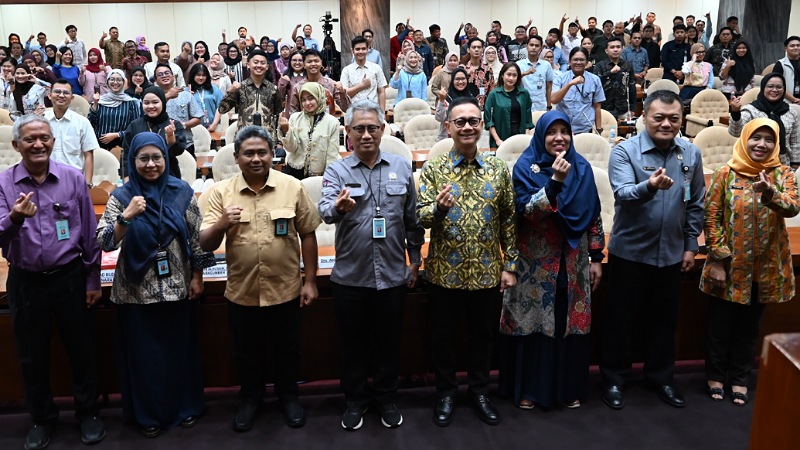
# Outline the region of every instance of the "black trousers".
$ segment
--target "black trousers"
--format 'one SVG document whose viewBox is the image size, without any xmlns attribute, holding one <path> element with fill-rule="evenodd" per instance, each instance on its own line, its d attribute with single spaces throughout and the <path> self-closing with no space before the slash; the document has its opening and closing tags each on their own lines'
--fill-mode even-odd
<svg viewBox="0 0 800 450">
<path fill-rule="evenodd" d="M 673 383 L 675 352 L 674 334 L 677 321 L 681 274 L 679 264 L 659 268 L 655 266 L 630 261 L 609 254 L 609 293 L 604 323 L 601 363 L 600 369 L 604 383 L 623 386 L 630 373 L 632 362 L 632 331 L 637 312 L 641 308 L 644 314 L 645 346 L 644 376 L 656 385 L 668 385 Z"/>
<path fill-rule="evenodd" d="M 706 367 L 707 379 L 723 383 L 727 381 L 731 384 L 737 386 L 747 386 L 749 375 L 752 369 L 757 340 L 759 335 L 760 321 L 766 305 L 758 301 L 758 284 L 753 284 L 750 306 L 736 303 L 714 297 L 709 297 L 709 328 Z"/>
<path fill-rule="evenodd" d="M 340 330 L 342 350 L 341 386 L 348 404 L 364 405 L 371 399 L 379 404 L 392 403 L 397 390 L 400 361 L 400 347 L 404 317 L 406 285 L 380 290 L 332 283 L 335 311 Z M 368 388 L 367 380 L 371 373 L 373 381 L 372 388 Z"/>
<path fill-rule="evenodd" d="M 229 301 L 228 305 L 229 323 L 234 337 L 235 358 L 241 386 L 239 397 L 259 399 L 264 397 L 266 390 L 266 349 L 267 336 L 272 344 L 275 373 L 275 393 L 281 399 L 299 394 L 297 388 L 300 321 L 299 298 L 280 304 L 266 307 L 254 306 L 243 306 Z"/>
<path fill-rule="evenodd" d="M 468 340 L 467 355 L 467 366 L 469 390 L 474 395 L 487 395 L 491 363 L 491 356 L 494 334 L 498 328 L 495 306 L 497 294 L 496 288 L 477 290 L 448 289 L 432 284 L 429 299 L 431 307 L 432 343 L 433 364 L 436 378 L 436 388 L 439 396 L 452 396 L 456 394 L 458 387 L 456 375 L 457 359 L 458 335 L 462 319 L 466 314 Z"/>
<path fill-rule="evenodd" d="M 58 409 L 53 401 L 50 383 L 50 349 L 52 326 L 54 322 L 64 343 L 72 369 L 74 401 L 78 420 L 98 414 L 98 381 L 97 374 L 95 326 L 92 313 L 86 306 L 86 278 L 84 264 L 80 258 L 76 258 L 56 274 L 46 275 L 10 268 L 7 283 L 8 297 L 12 321 L 24 384 L 27 407 L 35 423 L 42 424 L 55 422 L 58 418 Z"/>
</svg>

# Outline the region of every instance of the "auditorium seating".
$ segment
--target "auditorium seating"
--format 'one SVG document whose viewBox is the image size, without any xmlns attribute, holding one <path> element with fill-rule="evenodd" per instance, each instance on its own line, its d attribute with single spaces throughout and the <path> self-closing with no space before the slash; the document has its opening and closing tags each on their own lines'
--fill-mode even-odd
<svg viewBox="0 0 800 450">
<path fill-rule="evenodd" d="M 711 89 L 704 89 L 697 94 L 691 101 L 690 113 L 686 117 L 686 134 L 689 136 L 695 136 L 703 129 L 711 126 L 720 125 L 720 117 L 728 117 L 729 113 L 729 104 L 727 98 L 719 91 Z"/>
<path fill-rule="evenodd" d="M 731 158 L 733 154 L 733 147 L 739 138 L 729 135 L 727 127 L 715 126 L 703 129 L 698 133 L 693 142 L 701 151 L 703 163 L 704 173 L 712 173 L 717 168 L 726 164 Z"/>
<path fill-rule="evenodd" d="M 13 148 L 12 141 L 12 126 L 6 125 L 0 125 L 0 171 L 4 170 L 20 161 L 22 156 Z"/>
<path fill-rule="evenodd" d="M 218 182 L 232 177 L 241 172 L 239 167 L 236 163 L 233 153 L 234 149 L 234 145 L 232 143 L 226 145 L 219 150 L 212 163 L 212 169 L 214 182 Z"/>
<path fill-rule="evenodd" d="M 611 148 L 607 139 L 598 135 L 590 133 L 583 133 L 574 136 L 574 145 L 578 153 L 582 155 L 592 166 L 607 169 L 608 165 Z"/>
<path fill-rule="evenodd" d="M 404 132 L 405 142 L 411 150 L 424 149 L 430 149 L 435 144 L 438 137 L 440 124 L 433 115 L 428 114 L 413 117 L 407 122 L 404 128 Z"/>
<path fill-rule="evenodd" d="M 530 144 L 531 136 L 526 134 L 520 134 L 509 137 L 496 149 L 496 156 L 504 161 L 508 165 L 509 172 L 513 172 L 514 165 L 521 155 L 527 149 Z"/>
<path fill-rule="evenodd" d="M 333 247 L 335 243 L 335 225 L 322 222 L 318 227 L 315 233 L 317 238 L 317 245 L 321 247 Z M 313 203 L 316 205 L 320 202 L 322 195 L 322 176 L 307 177 L 301 181 Z"/>
<path fill-rule="evenodd" d="M 120 164 L 116 157 L 110 152 L 102 148 L 98 148 L 93 151 L 94 165 L 92 180 L 91 179 L 93 185 L 99 185 L 102 181 L 107 181 L 113 184 L 116 184 L 120 177 L 119 170 Z"/>
<path fill-rule="evenodd" d="M 394 154 L 401 156 L 410 163 L 412 162 L 413 158 L 411 151 L 403 141 L 393 136 L 386 135 L 381 137 L 380 150 L 383 152 Z"/>
</svg>

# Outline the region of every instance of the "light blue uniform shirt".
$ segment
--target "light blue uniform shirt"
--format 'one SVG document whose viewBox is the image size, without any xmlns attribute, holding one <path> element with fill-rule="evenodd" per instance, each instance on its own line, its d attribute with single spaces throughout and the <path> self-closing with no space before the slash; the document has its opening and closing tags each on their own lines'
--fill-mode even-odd
<svg viewBox="0 0 800 450">
<path fill-rule="evenodd" d="M 659 267 L 669 266 L 681 262 L 684 251 L 696 251 L 698 247 L 697 239 L 703 227 L 705 186 L 701 153 L 698 147 L 683 139 L 676 138 L 668 151 L 658 150 L 646 131 L 612 148 L 608 170 L 610 183 L 615 195 L 615 216 L 608 248 L 609 253 L 627 260 Z M 670 189 L 650 192 L 647 186 L 648 178 L 660 167 L 665 167 L 667 176 L 675 182 Z M 689 198 L 685 201 L 685 185 L 688 181 Z"/>
<path fill-rule="evenodd" d="M 570 118 L 572 126 L 572 130 L 574 134 L 591 132 L 595 119 L 595 112 L 593 107 L 593 103 L 601 103 L 606 100 L 600 79 L 592 73 L 588 72 L 584 72 L 585 83 L 575 86 L 571 86 L 561 102 L 556 105 L 556 109 L 563 112 Z M 556 92 L 566 85 L 575 77 L 574 72 L 568 71 L 555 79 L 553 83 L 552 91 Z"/>
<path fill-rule="evenodd" d="M 536 64 L 536 72 L 532 74 L 527 75 L 522 78 L 522 84 L 528 92 L 532 101 L 531 111 L 545 111 L 547 106 L 546 91 L 546 82 L 553 82 L 555 77 L 553 69 L 548 62 L 540 59 Z M 521 73 L 528 71 L 534 65 L 527 58 L 516 61 Z"/>
</svg>

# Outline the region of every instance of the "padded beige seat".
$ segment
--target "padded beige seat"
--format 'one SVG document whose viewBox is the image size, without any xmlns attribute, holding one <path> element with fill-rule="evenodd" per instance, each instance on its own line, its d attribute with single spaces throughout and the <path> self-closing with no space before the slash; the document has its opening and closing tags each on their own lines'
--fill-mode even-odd
<svg viewBox="0 0 800 450">
<path fill-rule="evenodd" d="M 740 98 L 740 104 L 743 106 L 751 103 L 756 100 L 758 95 L 760 92 L 760 87 L 754 87 L 745 92 Z"/>
<path fill-rule="evenodd" d="M 411 151 L 403 141 L 393 136 L 388 135 L 384 135 L 381 139 L 380 150 L 383 152 L 395 154 L 401 156 L 411 163 L 413 159 Z"/>
<path fill-rule="evenodd" d="M 193 136 L 193 140 L 195 151 L 195 155 L 200 156 L 207 154 L 211 147 L 211 136 L 209 132 L 206 128 L 201 125 L 197 125 L 191 129 Z M 229 143 L 233 143 L 232 141 Z"/>
<path fill-rule="evenodd" d="M 398 92 L 397 89 L 391 87 L 387 85 L 385 88 L 386 104 L 386 110 L 391 112 L 394 108 L 395 102 Z"/>
<path fill-rule="evenodd" d="M 225 145 L 233 145 L 234 143 L 236 134 L 238 130 L 238 122 L 234 120 L 228 127 L 225 132 Z"/>
<path fill-rule="evenodd" d="M 534 126 L 535 127 L 538 121 L 547 111 L 533 111 L 532 114 L 532 122 Z"/>
<path fill-rule="evenodd" d="M 232 143 L 226 145 L 219 150 L 212 163 L 213 178 L 216 183 L 232 177 L 240 173 L 240 169 L 233 156 L 234 146 Z"/>
<path fill-rule="evenodd" d="M 406 98 L 399 102 L 394 109 L 394 124 L 398 126 L 402 129 L 409 120 L 413 117 L 421 115 L 431 115 L 431 108 L 427 101 L 416 98 Z"/>
<path fill-rule="evenodd" d="M 434 159 L 436 157 L 442 154 L 448 153 L 452 149 L 455 141 L 451 138 L 446 138 L 437 142 L 430 150 L 428 156 L 428 160 Z"/>
<path fill-rule="evenodd" d="M 711 173 L 719 167 L 724 165 L 731 159 L 733 152 L 733 147 L 739 138 L 729 135 L 727 127 L 713 126 L 704 129 L 698 133 L 693 142 L 701 151 L 703 163 L 704 173 Z"/>
<path fill-rule="evenodd" d="M 650 68 L 645 75 L 645 80 L 652 83 L 663 78 L 663 74 L 664 72 L 662 67 L 658 67 L 656 68 Z"/>
<path fill-rule="evenodd" d="M 615 200 L 613 191 L 609 180 L 609 176 L 607 171 L 601 168 L 593 166 L 593 172 L 596 186 L 601 205 L 601 218 L 603 226 L 603 231 L 607 234 L 611 232 L 615 213 L 614 204 Z"/>
<path fill-rule="evenodd" d="M 429 105 L 432 110 L 436 108 L 437 98 L 433 93 L 431 87 L 430 83 L 429 81 L 427 88 L 427 101 Z"/>
<path fill-rule="evenodd" d="M 423 149 L 430 149 L 436 144 L 439 132 L 439 128 L 440 124 L 433 115 L 428 114 L 413 117 L 405 124 L 404 131 L 405 142 L 411 150 Z"/>
<path fill-rule="evenodd" d="M 9 125 L 13 126 L 13 122 L 11 119 L 9 111 L 4 109 L 0 109 L 0 125 Z"/>
<path fill-rule="evenodd" d="M 513 172 L 513 169 L 516 162 L 522 154 L 528 147 L 531 141 L 531 136 L 524 134 L 512 136 L 505 140 L 496 150 L 496 156 L 506 162 L 509 172 Z"/>
<path fill-rule="evenodd" d="M 773 63 L 765 67 L 761 73 L 762 76 L 766 76 L 768 74 L 773 72 L 774 71 L 775 63 Z"/>
<path fill-rule="evenodd" d="M 177 156 L 178 161 L 181 174 L 181 179 L 192 185 L 197 178 L 196 176 L 197 172 L 197 166 L 196 159 L 188 152 L 184 151 L 184 152 Z"/>
<path fill-rule="evenodd" d="M 720 125 L 719 118 L 729 116 L 729 104 L 727 98 L 719 91 L 711 89 L 704 89 L 697 94 L 691 101 L 690 112 L 686 117 L 686 135 L 691 136 L 695 136 L 703 129 L 711 126 Z"/>
<path fill-rule="evenodd" d="M 647 89 L 647 94 L 660 90 L 668 90 L 678 94 L 680 93 L 680 89 L 674 81 L 666 79 L 660 79 L 653 82 Z"/>
<path fill-rule="evenodd" d="M 69 106 L 69 109 L 87 118 L 90 110 L 90 106 L 87 100 L 83 97 L 79 95 L 75 95 L 74 94 Z"/>
<path fill-rule="evenodd" d="M 0 171 L 4 171 L 9 167 L 15 164 L 21 160 L 21 155 L 13 148 L 12 141 L 12 131 L 13 127 L 9 125 L 0 125 Z"/>
<path fill-rule="evenodd" d="M 335 245 L 335 233 L 336 229 L 334 224 L 327 224 L 323 221 L 316 230 L 317 245 L 321 247 L 325 246 L 332 247 Z M 322 194 L 322 176 L 314 176 L 300 180 L 312 201 L 316 206 L 320 202 Z"/>
<path fill-rule="evenodd" d="M 116 157 L 110 152 L 102 148 L 98 148 L 93 151 L 94 166 L 92 180 L 92 184 L 96 186 L 105 180 L 115 185 L 120 177 L 119 171 L 120 167 L 120 164 Z"/>
<path fill-rule="evenodd" d="M 574 145 L 577 151 L 594 167 L 598 167 L 605 170 L 608 166 L 611 148 L 607 139 L 598 135 L 590 133 L 583 133 L 574 136 Z"/>
<path fill-rule="evenodd" d="M 608 111 L 601 109 L 601 121 L 603 129 L 601 136 L 608 138 L 610 133 L 611 127 L 618 127 L 618 122 L 616 117 Z"/>
</svg>

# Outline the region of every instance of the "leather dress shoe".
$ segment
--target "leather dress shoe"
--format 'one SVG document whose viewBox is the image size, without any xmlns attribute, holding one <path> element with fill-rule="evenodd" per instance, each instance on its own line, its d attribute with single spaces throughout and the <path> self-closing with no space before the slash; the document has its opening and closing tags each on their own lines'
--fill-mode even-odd
<svg viewBox="0 0 800 450">
<path fill-rule="evenodd" d="M 297 397 L 291 396 L 282 400 L 284 416 L 286 423 L 289 427 L 296 428 L 302 427 L 305 423 L 305 412 Z"/>
<path fill-rule="evenodd" d="M 53 431 L 53 426 L 48 424 L 36 424 L 32 426 L 27 434 L 24 446 L 25 450 L 44 449 L 49 444 L 50 436 Z"/>
<path fill-rule="evenodd" d="M 472 398 L 472 402 L 480 419 L 487 424 L 494 426 L 500 423 L 500 417 L 498 412 L 491 402 L 487 395 L 474 395 Z"/>
<path fill-rule="evenodd" d="M 243 400 L 238 409 L 233 422 L 233 430 L 237 432 L 242 432 L 250 430 L 254 426 L 255 416 L 261 404 L 261 400 L 249 398 Z"/>
<path fill-rule="evenodd" d="M 604 403 L 612 409 L 619 410 L 623 408 L 625 404 L 624 399 L 623 392 L 621 386 L 617 385 L 608 385 L 603 388 L 601 396 Z"/>
<path fill-rule="evenodd" d="M 673 386 L 669 385 L 665 385 L 657 387 L 657 391 L 661 399 L 668 404 L 675 407 L 680 408 L 685 407 L 685 402 L 683 397 L 679 391 Z"/>
<path fill-rule="evenodd" d="M 161 430 L 160 426 L 156 425 L 153 426 L 141 427 L 140 430 L 144 437 L 149 438 L 154 438 L 158 436 Z"/>
<path fill-rule="evenodd" d="M 452 421 L 452 417 L 454 409 L 454 398 L 451 396 L 441 396 L 439 399 L 434 409 L 433 420 L 437 426 L 444 427 L 448 426 Z"/>
<path fill-rule="evenodd" d="M 99 443 L 105 438 L 106 434 L 103 422 L 98 416 L 93 416 L 83 420 L 80 425 L 82 444 L 89 445 Z"/>
</svg>

